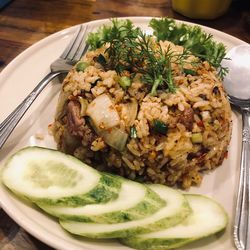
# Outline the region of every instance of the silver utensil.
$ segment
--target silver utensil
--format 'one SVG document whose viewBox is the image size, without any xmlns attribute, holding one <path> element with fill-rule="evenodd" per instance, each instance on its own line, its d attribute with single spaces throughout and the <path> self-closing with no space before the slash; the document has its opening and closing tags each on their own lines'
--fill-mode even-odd
<svg viewBox="0 0 250 250">
<path fill-rule="evenodd" d="M 245 250 L 250 249 L 250 178 L 250 108 L 250 45 L 241 45 L 236 47 L 235 47 L 228 52 L 227 56 L 231 60 L 223 60 L 222 64 L 229 68 L 229 73 L 224 80 L 224 86 L 228 94 L 229 100 L 231 103 L 239 109 L 242 115 L 242 147 L 239 182 L 235 216 L 234 227 L 234 242 L 238 250 Z"/>
<path fill-rule="evenodd" d="M 37 97 L 42 91 L 50 82 L 53 79 L 60 74 L 67 73 L 73 66 L 86 52 L 88 48 L 87 44 L 85 43 L 88 31 L 88 27 L 85 25 L 80 25 L 77 32 L 67 47 L 59 58 L 53 62 L 50 66 L 50 72 L 44 77 L 27 97 L 23 101 L 0 125 L 0 149 L 2 147 L 14 129 L 25 113 Z"/>
</svg>

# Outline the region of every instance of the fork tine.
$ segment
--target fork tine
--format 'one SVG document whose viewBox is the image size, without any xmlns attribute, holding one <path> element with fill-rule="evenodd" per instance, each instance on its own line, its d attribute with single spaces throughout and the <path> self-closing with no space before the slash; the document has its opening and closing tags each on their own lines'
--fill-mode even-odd
<svg viewBox="0 0 250 250">
<path fill-rule="evenodd" d="M 83 25 L 80 25 L 78 29 L 78 30 L 75 35 L 66 48 L 60 57 L 60 58 L 65 59 L 67 58 L 69 54 L 72 50 L 73 48 L 76 44 L 79 39 L 79 37 L 82 33 Z M 74 50 L 75 52 L 75 49 Z"/>
<path fill-rule="evenodd" d="M 75 61 L 79 61 L 81 59 L 82 55 L 84 55 L 86 52 L 89 46 L 90 45 L 86 44 L 86 40 L 87 36 L 92 29 L 91 29 L 87 27 L 86 28 L 86 29 L 81 41 L 80 45 L 79 45 L 78 49 L 75 54 L 73 59 L 71 60 Z"/>
<path fill-rule="evenodd" d="M 75 61 L 74 59 L 77 52 L 78 51 L 82 41 L 83 41 L 85 34 L 86 34 L 87 26 L 85 26 L 81 25 L 81 29 L 76 40 L 68 54 L 66 58 L 66 60 L 71 61 Z"/>
</svg>

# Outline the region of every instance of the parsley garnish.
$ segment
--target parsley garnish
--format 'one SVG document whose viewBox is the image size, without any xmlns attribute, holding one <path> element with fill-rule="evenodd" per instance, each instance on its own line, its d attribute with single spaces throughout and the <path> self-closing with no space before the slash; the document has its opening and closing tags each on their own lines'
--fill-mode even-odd
<svg viewBox="0 0 250 250">
<path fill-rule="evenodd" d="M 228 69 L 221 66 L 221 62 L 225 57 L 226 53 L 226 49 L 224 45 L 213 40 L 213 36 L 204 32 L 199 26 L 192 26 L 185 24 L 177 24 L 173 19 L 167 18 L 162 18 L 160 19 L 152 19 L 150 22 L 150 27 L 152 27 L 154 31 L 153 33 L 157 38 L 157 39 L 162 41 L 167 40 L 172 42 L 177 45 L 181 45 L 189 51 L 194 55 L 198 57 L 203 61 L 204 60 L 208 61 L 210 64 L 218 70 L 218 75 L 223 79 L 228 71 Z"/>
</svg>

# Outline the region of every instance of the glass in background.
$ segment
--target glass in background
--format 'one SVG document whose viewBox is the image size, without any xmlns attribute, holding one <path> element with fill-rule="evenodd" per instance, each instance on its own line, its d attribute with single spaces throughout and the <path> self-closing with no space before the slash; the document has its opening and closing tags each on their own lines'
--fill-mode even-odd
<svg viewBox="0 0 250 250">
<path fill-rule="evenodd" d="M 177 12 L 181 14 L 190 18 L 199 19 L 214 19 L 224 14 L 228 9 L 232 1 L 233 0 L 172 0 L 172 8 Z"/>
</svg>

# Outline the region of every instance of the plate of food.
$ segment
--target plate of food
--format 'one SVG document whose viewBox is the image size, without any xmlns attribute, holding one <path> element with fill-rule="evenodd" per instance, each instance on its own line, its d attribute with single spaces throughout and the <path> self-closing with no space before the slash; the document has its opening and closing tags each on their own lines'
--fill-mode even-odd
<svg viewBox="0 0 250 250">
<path fill-rule="evenodd" d="M 185 249 L 234 249 L 232 231 L 239 171 L 241 140 L 241 119 L 239 114 L 231 109 L 221 81 L 228 70 L 220 65 L 228 49 L 245 42 L 221 32 L 189 23 L 184 23 L 167 18 L 132 17 L 109 20 L 100 20 L 86 23 L 93 30 L 88 36 L 89 50 L 68 74 L 64 80 L 56 79 L 42 93 L 25 115 L 0 152 L 1 166 L 1 184 L 0 188 L 1 206 L 17 223 L 34 236 L 56 249 L 167 249 L 181 247 Z M 50 64 L 58 58 L 77 30 L 76 26 L 56 33 L 31 46 L 10 63 L 0 75 L 0 103 L 5 109 L 0 112 L 1 122 L 8 115 L 49 71 Z"/>
</svg>

